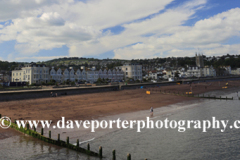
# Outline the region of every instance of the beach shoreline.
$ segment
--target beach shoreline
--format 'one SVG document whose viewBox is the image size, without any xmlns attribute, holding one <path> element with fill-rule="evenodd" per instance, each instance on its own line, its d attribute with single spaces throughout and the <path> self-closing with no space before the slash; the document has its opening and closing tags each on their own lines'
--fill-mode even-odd
<svg viewBox="0 0 240 160">
<path fill-rule="evenodd" d="M 192 86 L 193 94 L 199 94 L 208 93 L 214 91 L 223 91 L 222 87 L 226 82 L 214 82 L 210 83 L 204 83 L 188 85 L 162 86 L 158 88 L 148 88 L 133 90 L 124 90 L 115 92 L 95 93 L 80 95 L 74 95 L 61 97 L 43 98 L 39 99 L 23 100 L 14 101 L 8 102 L 0 102 L 0 115 L 5 116 L 11 117 L 12 120 L 16 119 L 19 120 L 52 120 L 52 124 L 57 124 L 55 123 L 63 117 L 69 120 L 85 120 L 100 119 L 104 117 L 111 116 L 128 113 L 139 111 L 145 111 L 150 109 L 150 107 L 157 108 L 163 107 L 180 103 L 184 103 L 197 100 L 198 98 L 158 93 L 156 90 L 185 93 L 190 91 Z M 231 92 L 234 89 L 238 88 L 240 85 L 239 81 L 229 81 L 228 89 L 224 89 L 224 92 L 227 91 Z M 5 135 L 0 137 L 1 138 L 7 138 L 6 130 L 0 129 L 0 134 Z M 153 90 L 150 95 L 146 94 L 146 90 Z"/>
</svg>

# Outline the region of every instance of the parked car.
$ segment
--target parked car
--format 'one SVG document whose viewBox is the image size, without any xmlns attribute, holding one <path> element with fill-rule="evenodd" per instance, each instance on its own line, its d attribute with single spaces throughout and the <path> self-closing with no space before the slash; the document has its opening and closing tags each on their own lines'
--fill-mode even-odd
<svg viewBox="0 0 240 160">
<path fill-rule="evenodd" d="M 150 80 L 152 81 L 150 82 L 157 83 L 157 81 L 155 80 Z"/>
</svg>

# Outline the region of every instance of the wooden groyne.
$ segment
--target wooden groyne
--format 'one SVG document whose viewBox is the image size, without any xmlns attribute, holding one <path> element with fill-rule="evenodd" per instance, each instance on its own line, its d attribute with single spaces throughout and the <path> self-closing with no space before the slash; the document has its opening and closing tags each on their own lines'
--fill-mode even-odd
<svg viewBox="0 0 240 160">
<path fill-rule="evenodd" d="M 234 100 L 234 98 L 232 97 L 228 97 L 226 96 L 227 97 L 222 96 L 216 97 L 218 96 L 213 96 L 207 95 L 207 96 L 203 94 L 202 95 L 200 94 L 194 94 L 191 92 L 175 92 L 171 91 L 161 90 L 157 88 L 149 88 L 151 89 L 147 89 L 146 94 L 157 93 L 169 95 L 181 96 L 190 97 L 199 98 L 212 99 L 227 100 Z M 237 100 L 240 100 L 240 98 L 239 96 Z"/>
<path fill-rule="evenodd" d="M 103 154 L 103 150 L 102 146 L 99 146 L 98 153 L 90 150 L 90 146 L 89 142 L 87 145 L 87 149 L 80 147 L 79 146 L 79 139 L 77 139 L 76 144 L 76 145 L 69 143 L 69 137 L 66 138 L 66 141 L 61 140 L 60 138 L 60 134 L 58 134 L 58 136 L 57 140 L 51 138 L 51 131 L 49 131 L 48 136 L 49 137 L 44 136 L 44 130 L 42 127 L 41 132 L 42 133 L 38 133 L 35 127 L 32 131 L 29 127 L 29 125 L 28 123 L 24 129 L 22 126 L 19 128 L 16 122 L 16 120 L 13 122 L 5 120 L 4 119 L 0 113 L 0 116 L 1 120 L 4 120 L 4 124 L 7 126 L 11 125 L 10 126 L 10 127 L 20 132 L 28 135 L 43 141 L 48 143 L 56 145 L 62 147 L 70 149 L 84 154 L 95 157 L 99 157 L 100 159 L 104 158 Z M 113 150 L 112 153 L 112 160 L 116 160 L 116 150 Z M 129 152 L 127 155 L 127 160 L 131 160 L 131 155 Z M 145 160 L 147 160 L 146 158 Z M 10 119 L 11 121 L 11 118 Z"/>
</svg>

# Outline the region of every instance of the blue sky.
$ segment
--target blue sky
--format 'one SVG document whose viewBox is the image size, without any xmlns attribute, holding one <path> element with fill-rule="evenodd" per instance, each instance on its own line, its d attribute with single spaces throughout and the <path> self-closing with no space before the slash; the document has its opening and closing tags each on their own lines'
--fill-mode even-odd
<svg viewBox="0 0 240 160">
<path fill-rule="evenodd" d="M 8 1 L 5 0 L 0 2 L 0 60 L 25 62 L 38 61 L 43 61 L 61 57 L 92 57 L 101 59 L 106 58 L 131 59 L 176 56 L 193 56 L 198 49 L 208 56 L 228 54 L 239 54 L 240 46 L 240 4 L 240 0 L 231 0 L 227 1 L 223 0 L 151 0 L 147 1 L 141 0 L 87 0 L 81 1 L 67 0 L 30 0 Z"/>
</svg>

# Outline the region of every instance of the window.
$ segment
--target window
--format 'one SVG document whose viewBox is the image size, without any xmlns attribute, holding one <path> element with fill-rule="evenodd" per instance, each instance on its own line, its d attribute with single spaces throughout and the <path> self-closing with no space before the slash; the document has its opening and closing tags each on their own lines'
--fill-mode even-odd
<svg viewBox="0 0 240 160">
<path fill-rule="evenodd" d="M 128 68 L 125 69 L 128 70 Z"/>
<path fill-rule="evenodd" d="M 126 72 L 126 75 L 128 75 L 128 72 Z"/>
</svg>

